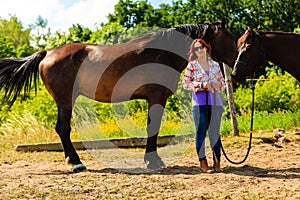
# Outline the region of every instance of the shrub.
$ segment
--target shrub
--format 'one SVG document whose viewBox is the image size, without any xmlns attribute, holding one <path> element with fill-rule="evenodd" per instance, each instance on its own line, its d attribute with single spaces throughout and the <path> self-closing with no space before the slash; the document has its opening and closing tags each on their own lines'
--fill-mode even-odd
<svg viewBox="0 0 300 200">
<path fill-rule="evenodd" d="M 269 80 L 262 80 L 266 77 L 260 77 L 261 80 L 258 80 L 255 86 L 255 109 L 259 111 L 275 112 L 279 109 L 289 111 L 297 111 L 300 107 L 300 94 L 299 87 L 295 78 L 293 78 L 290 74 L 286 73 L 282 76 L 278 76 L 273 70 L 269 76 Z M 241 110 L 239 109 L 247 110 L 251 108 L 252 100 L 252 92 L 250 88 L 244 88 L 241 86 L 237 88 L 234 94 L 235 102 L 237 106 L 237 111 Z"/>
</svg>

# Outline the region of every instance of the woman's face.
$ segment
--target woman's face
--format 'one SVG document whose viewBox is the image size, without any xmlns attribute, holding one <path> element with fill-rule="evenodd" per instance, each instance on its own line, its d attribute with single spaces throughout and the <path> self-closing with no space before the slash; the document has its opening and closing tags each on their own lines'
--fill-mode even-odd
<svg viewBox="0 0 300 200">
<path fill-rule="evenodd" d="M 206 50 L 205 46 L 198 42 L 197 41 L 194 45 L 193 49 L 194 51 L 196 56 L 199 57 L 205 56 L 206 54 L 207 48 Z"/>
</svg>

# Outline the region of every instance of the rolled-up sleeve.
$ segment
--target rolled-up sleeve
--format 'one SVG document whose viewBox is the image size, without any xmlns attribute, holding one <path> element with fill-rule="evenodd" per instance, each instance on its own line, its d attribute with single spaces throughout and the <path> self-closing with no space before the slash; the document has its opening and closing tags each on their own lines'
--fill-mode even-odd
<svg viewBox="0 0 300 200">
<path fill-rule="evenodd" d="M 193 66 L 189 63 L 186 68 L 185 71 L 184 76 L 183 74 L 182 84 L 183 88 L 190 91 L 195 92 L 197 92 L 199 89 L 200 83 L 195 81 L 194 78 L 195 77 L 194 74 L 195 70 L 194 70 Z"/>
</svg>

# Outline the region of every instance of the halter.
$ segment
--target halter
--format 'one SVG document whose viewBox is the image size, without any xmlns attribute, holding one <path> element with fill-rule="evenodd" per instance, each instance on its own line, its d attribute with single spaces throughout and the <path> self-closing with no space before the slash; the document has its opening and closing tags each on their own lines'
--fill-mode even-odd
<svg viewBox="0 0 300 200">
<path fill-rule="evenodd" d="M 237 64 L 241 64 L 245 66 L 247 65 L 247 63 L 243 61 L 237 60 L 234 62 Z"/>
</svg>

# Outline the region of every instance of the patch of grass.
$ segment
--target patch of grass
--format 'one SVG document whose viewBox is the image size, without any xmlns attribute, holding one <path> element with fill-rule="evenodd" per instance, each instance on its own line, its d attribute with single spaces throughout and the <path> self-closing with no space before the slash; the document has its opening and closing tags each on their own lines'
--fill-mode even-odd
<svg viewBox="0 0 300 200">
<path fill-rule="evenodd" d="M 97 120 L 96 116 L 85 110 L 80 110 L 80 119 L 75 115 L 74 125 L 72 128 L 71 137 L 71 141 L 103 139 L 112 138 L 139 137 L 146 137 L 147 111 L 143 110 L 140 110 L 133 115 L 126 114 L 121 116 L 116 115 L 112 118 L 107 118 L 100 122 Z M 14 149 L 14 145 L 21 144 L 26 144 L 52 142 L 60 142 L 60 139 L 54 128 L 50 126 L 46 126 L 37 120 L 38 119 L 28 111 L 26 111 L 21 115 L 11 113 L 6 122 L 1 125 L 0 130 L 0 152 Z M 259 112 L 254 112 L 254 122 L 253 131 L 262 130 L 272 130 L 276 128 L 283 128 L 287 130 L 300 125 L 300 111 L 294 113 L 290 111 L 283 111 L 279 110 L 275 113 Z M 181 114 L 181 117 L 171 112 L 165 112 L 161 124 L 160 135 L 166 135 L 192 133 L 195 132 L 192 117 L 190 111 L 186 111 Z M 240 133 L 245 133 L 250 131 L 250 111 L 242 111 L 240 116 L 238 116 L 238 124 Z M 232 131 L 230 119 L 223 119 L 221 126 L 221 135 L 230 135 Z"/>
<path fill-rule="evenodd" d="M 300 125 L 300 110 L 297 112 L 287 111 L 283 111 L 279 110 L 275 113 L 269 113 L 265 111 L 258 112 L 254 111 L 254 118 L 253 131 L 264 130 L 272 130 L 278 128 L 282 128 L 286 130 L 296 127 Z M 239 131 L 243 133 L 244 132 L 249 132 L 250 130 L 251 115 L 251 111 L 245 112 L 244 110 L 241 115 L 237 116 L 238 124 Z M 223 135 L 227 135 L 231 134 L 232 130 L 231 122 L 228 118 L 228 120 L 223 120 L 221 128 L 221 134 Z"/>
<path fill-rule="evenodd" d="M 161 186 L 165 189 L 180 189 L 178 190 L 184 189 L 186 185 L 184 184 L 186 183 L 173 181 L 169 181 L 165 183 Z"/>
<path fill-rule="evenodd" d="M 6 123 L 3 123 L 0 128 L 0 152 L 5 149 L 9 150 L 13 149 L 15 145 L 20 144 L 36 143 L 47 142 L 59 142 L 60 140 L 58 135 L 53 128 L 46 127 L 38 121 L 36 117 L 32 115 L 29 111 L 25 111 L 23 115 L 18 115 L 10 114 L 9 118 Z M 72 136 L 72 140 L 78 140 L 80 139 L 79 135 L 75 132 Z"/>
</svg>

